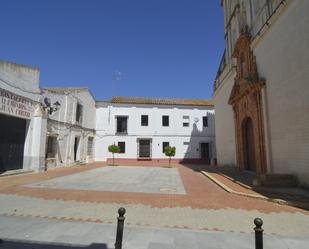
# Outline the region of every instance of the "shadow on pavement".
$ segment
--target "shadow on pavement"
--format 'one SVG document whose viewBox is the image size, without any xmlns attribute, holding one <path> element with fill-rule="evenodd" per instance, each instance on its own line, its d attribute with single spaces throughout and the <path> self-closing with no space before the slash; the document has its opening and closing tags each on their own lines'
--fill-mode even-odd
<svg viewBox="0 0 309 249">
<path fill-rule="evenodd" d="M 215 167 L 211 166 L 204 167 L 204 171 L 209 172 L 213 172 L 217 173 L 231 181 L 240 185 L 244 188 L 250 189 L 274 201 L 280 203 L 280 200 L 284 200 L 283 204 L 286 204 L 302 209 L 309 211 L 309 189 L 302 187 L 298 186 L 292 187 L 273 187 L 255 186 L 254 182 L 257 177 L 256 173 L 245 171 L 239 171 L 236 167 L 228 166 L 219 166 Z"/>
<path fill-rule="evenodd" d="M 0 248 L 3 249 L 108 249 L 107 245 L 103 243 L 101 244 L 81 245 L 74 245 L 62 243 L 40 242 L 42 241 L 28 241 L 18 240 L 2 239 L 4 240 L 0 240 Z"/>
</svg>

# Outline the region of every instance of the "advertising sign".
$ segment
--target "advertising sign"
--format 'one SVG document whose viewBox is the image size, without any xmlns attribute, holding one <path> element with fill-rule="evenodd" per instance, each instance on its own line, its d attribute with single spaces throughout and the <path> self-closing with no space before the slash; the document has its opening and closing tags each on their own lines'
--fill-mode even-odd
<svg viewBox="0 0 309 249">
<path fill-rule="evenodd" d="M 33 102 L 29 99 L 26 98 L 12 93 L 3 89 L 0 89 L 0 113 L 1 113 L 17 117 L 26 119 L 30 119 L 34 108 Z"/>
</svg>

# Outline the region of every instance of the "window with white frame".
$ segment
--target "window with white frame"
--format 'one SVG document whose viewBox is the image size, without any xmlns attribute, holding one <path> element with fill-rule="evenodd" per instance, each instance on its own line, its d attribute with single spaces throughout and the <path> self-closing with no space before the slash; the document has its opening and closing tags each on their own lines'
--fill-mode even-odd
<svg viewBox="0 0 309 249">
<path fill-rule="evenodd" d="M 165 153 L 165 148 L 169 146 L 169 142 L 163 142 L 162 145 L 162 153 Z"/>
<path fill-rule="evenodd" d="M 208 117 L 207 116 L 203 116 L 203 127 L 208 127 Z"/>
<path fill-rule="evenodd" d="M 167 127 L 169 126 L 169 116 L 167 115 L 163 115 L 162 118 L 162 126 Z"/>
<path fill-rule="evenodd" d="M 141 115 L 141 126 L 148 126 L 148 115 Z"/>
<path fill-rule="evenodd" d="M 190 117 L 188 116 L 183 116 L 183 127 L 189 127 L 190 121 Z"/>
<path fill-rule="evenodd" d="M 125 142 L 118 142 L 118 147 L 120 148 L 119 153 L 125 153 Z"/>
<path fill-rule="evenodd" d="M 116 119 L 116 133 L 123 134 L 127 134 L 127 121 L 128 117 L 126 116 L 117 116 Z"/>
</svg>

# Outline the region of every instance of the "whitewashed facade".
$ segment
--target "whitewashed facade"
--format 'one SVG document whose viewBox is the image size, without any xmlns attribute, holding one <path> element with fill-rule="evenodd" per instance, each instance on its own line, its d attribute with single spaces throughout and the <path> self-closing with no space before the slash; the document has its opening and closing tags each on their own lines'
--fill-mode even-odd
<svg viewBox="0 0 309 249">
<path fill-rule="evenodd" d="M 0 173 L 9 170 L 44 170 L 45 166 L 46 117 L 40 103 L 41 95 L 39 87 L 39 69 L 5 61 L 0 61 Z"/>
<path fill-rule="evenodd" d="M 110 101 L 96 101 L 96 128 L 95 161 L 106 161 L 112 158 L 112 154 L 108 150 L 108 146 L 112 144 L 121 145 L 123 152 L 116 155 L 118 161 L 133 161 L 141 159 L 148 160 L 152 160 L 157 162 L 167 160 L 162 148 L 167 145 L 176 147 L 176 154 L 173 161 L 192 161 L 190 162 L 207 161 L 216 158 L 215 143 L 214 109 L 212 104 L 191 105 L 177 104 L 161 104 L 168 103 L 168 99 L 157 101 L 154 99 L 149 99 L 145 102 L 138 98 L 120 98 L 121 102 L 117 98 Z"/>
<path fill-rule="evenodd" d="M 261 93 L 263 132 L 266 173 L 281 174 L 291 174 L 296 175 L 302 185 L 309 185 L 309 72 L 308 68 L 309 62 L 309 31 L 308 27 L 309 19 L 308 13 L 309 9 L 309 0 L 287 0 L 283 1 L 277 0 L 253 0 L 247 1 L 239 0 L 222 0 L 222 6 L 224 11 L 226 48 L 215 83 L 214 97 L 216 116 L 216 141 L 218 160 L 219 164 L 237 165 L 237 151 L 234 115 L 232 106 L 228 104 L 232 89 L 235 82 L 237 64 L 233 56 L 234 49 L 242 29 L 247 25 L 251 36 L 250 45 L 260 79 L 265 80 L 265 87 L 262 88 Z"/>
<path fill-rule="evenodd" d="M 47 134 L 46 163 L 47 168 L 92 162 L 93 162 L 94 158 L 95 119 L 96 112 L 95 105 L 95 100 L 90 91 L 86 88 L 79 88 L 66 87 L 62 88 L 43 88 L 42 90 L 43 98 L 51 102 L 51 104 L 58 102 L 60 106 L 58 110 L 48 115 L 47 124 Z"/>
<path fill-rule="evenodd" d="M 112 157 L 108 150 L 108 146 L 115 143 L 121 145 L 123 153 L 117 154 L 118 159 L 135 161 L 141 159 L 156 162 L 168 160 L 162 149 L 168 145 L 177 147 L 174 161 L 200 162 L 207 163 L 216 158 L 214 115 L 214 109 L 212 100 L 164 99 L 147 99 L 147 101 L 155 101 L 155 103 L 135 103 L 123 101 L 96 101 L 89 89 L 80 87 L 39 87 L 39 70 L 34 68 L 9 62 L 0 61 L 0 152 L 0 173 L 11 170 L 31 170 L 38 171 L 56 167 L 87 163 L 95 161 L 107 161 Z M 127 98 L 136 101 L 142 98 Z M 120 123 L 122 130 L 117 129 Z"/>
</svg>

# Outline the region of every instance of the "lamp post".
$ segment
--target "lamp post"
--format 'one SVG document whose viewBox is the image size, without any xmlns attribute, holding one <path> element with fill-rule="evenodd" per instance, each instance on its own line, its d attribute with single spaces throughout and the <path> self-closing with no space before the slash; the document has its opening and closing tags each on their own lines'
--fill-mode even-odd
<svg viewBox="0 0 309 249">
<path fill-rule="evenodd" d="M 51 115 L 55 112 L 58 111 L 61 105 L 58 101 L 57 101 L 52 104 L 51 105 L 51 100 L 49 98 L 45 97 L 44 100 L 43 107 L 46 111 L 47 109 L 48 114 Z"/>
</svg>

